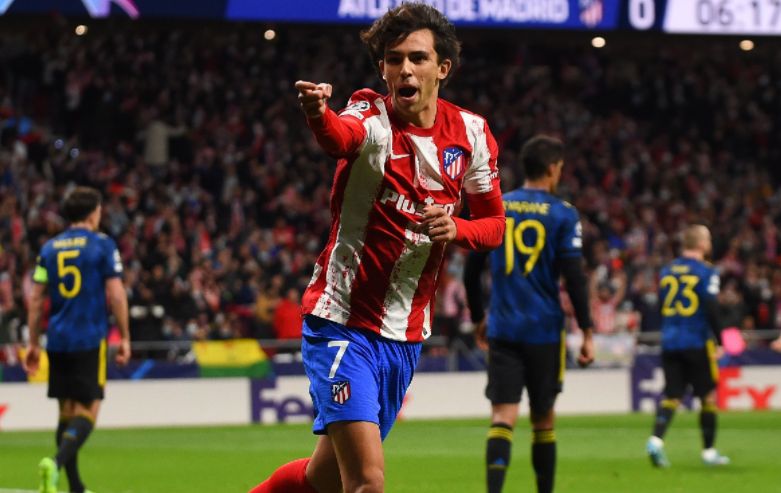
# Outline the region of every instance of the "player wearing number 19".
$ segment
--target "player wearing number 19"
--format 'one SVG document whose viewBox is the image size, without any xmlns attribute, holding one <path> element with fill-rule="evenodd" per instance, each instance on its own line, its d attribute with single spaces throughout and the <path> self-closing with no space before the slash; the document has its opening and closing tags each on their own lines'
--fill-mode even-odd
<svg viewBox="0 0 781 493">
<path fill-rule="evenodd" d="M 50 364 L 48 396 L 59 400 L 59 423 L 56 433 L 57 454 L 52 458 L 44 457 L 39 464 L 41 493 L 57 493 L 59 469 L 64 466 L 72 493 L 81 493 L 87 491 L 80 477 L 77 465 L 77 454 L 91 432 L 97 417 L 106 377 L 106 334 L 108 326 L 107 298 L 122 335 L 116 362 L 123 365 L 130 357 L 127 298 L 121 278 L 122 264 L 115 243 L 108 237 L 96 231 L 100 222 L 101 198 L 96 189 L 77 187 L 64 199 L 62 213 L 71 225 L 67 230 L 47 242 L 41 250 L 33 276 L 34 284 L 29 301 L 28 322 L 30 341 L 24 364 L 27 371 L 32 374 L 38 370 L 40 354 L 39 337 L 43 301 L 47 293 L 51 301 L 51 309 L 47 332 L 47 353 Z"/>
<path fill-rule="evenodd" d="M 522 390 L 527 387 L 530 403 L 533 435 L 531 455 L 539 493 L 553 492 L 556 458 L 556 444 L 554 430 L 554 402 L 562 387 L 565 352 L 563 333 L 564 317 L 559 298 L 559 279 L 563 274 L 584 338 L 578 361 L 583 367 L 593 361 L 592 326 L 581 251 L 582 245 L 581 227 L 576 209 L 553 195 L 561 176 L 564 148 L 559 140 L 544 136 L 535 136 L 524 145 L 521 155 L 525 177 L 524 187 L 503 195 L 506 220 L 505 239 L 502 247 L 490 253 L 492 288 L 487 327 L 489 355 L 486 395 L 492 404 L 492 421 L 486 445 L 486 468 L 487 492 L 501 492 L 510 458 L 513 429 L 517 419 Z M 467 295 L 473 321 L 478 324 L 478 341 L 484 336 L 486 323 L 482 303 L 480 276 L 488 254 L 472 253 L 464 270 Z"/>
<path fill-rule="evenodd" d="M 685 231 L 683 237 L 683 250 L 681 256 L 663 268 L 660 274 L 660 294 L 662 298 L 662 363 L 665 380 L 664 396 L 657 410 L 652 436 L 647 440 L 646 451 L 655 467 L 668 467 L 669 463 L 664 452 L 663 439 L 687 386 L 691 385 L 695 396 L 701 400 L 700 425 L 703 443 L 702 460 L 707 465 L 727 465 L 730 459 L 719 454 L 714 447 L 716 428 L 716 386 L 718 379 L 714 338 L 723 328 L 719 320 L 717 296 L 720 288 L 720 279 L 716 270 L 703 261 L 711 252 L 711 236 L 708 229 L 701 225 L 691 225 Z"/>
</svg>

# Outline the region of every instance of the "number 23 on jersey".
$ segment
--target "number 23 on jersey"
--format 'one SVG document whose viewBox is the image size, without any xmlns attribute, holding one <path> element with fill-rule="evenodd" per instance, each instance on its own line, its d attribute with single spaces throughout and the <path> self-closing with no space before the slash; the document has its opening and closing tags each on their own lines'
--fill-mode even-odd
<svg viewBox="0 0 781 493">
<path fill-rule="evenodd" d="M 700 279 L 697 275 L 682 275 L 678 276 L 668 275 L 662 278 L 660 282 L 660 286 L 663 290 L 668 288 L 662 307 L 662 312 L 663 316 L 676 316 L 689 317 L 695 314 L 699 307 L 700 301 L 695 289 Z"/>
</svg>

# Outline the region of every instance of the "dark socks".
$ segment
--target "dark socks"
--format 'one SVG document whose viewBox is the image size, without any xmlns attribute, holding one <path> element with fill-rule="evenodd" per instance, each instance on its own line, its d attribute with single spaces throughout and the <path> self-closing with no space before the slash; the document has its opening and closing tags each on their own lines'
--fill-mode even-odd
<svg viewBox="0 0 781 493">
<path fill-rule="evenodd" d="M 699 418 L 699 422 L 702 434 L 703 446 L 704 449 L 709 449 L 713 447 L 715 442 L 716 426 L 717 419 L 715 409 L 712 407 L 707 406 L 702 409 Z"/>
<path fill-rule="evenodd" d="M 488 493 L 500 493 L 505 479 L 507 469 L 510 462 L 513 431 L 510 426 L 502 423 L 493 423 L 489 430 L 486 447 L 486 473 L 487 489 Z"/>
<path fill-rule="evenodd" d="M 653 436 L 663 439 L 666 432 L 674 416 L 675 411 L 677 407 L 677 401 L 664 399 L 666 400 L 662 400 L 657 410 L 653 431 Z"/>
<path fill-rule="evenodd" d="M 547 430 L 533 430 L 532 453 L 532 464 L 536 475 L 537 489 L 538 493 L 552 493 L 554 485 L 556 460 L 556 440 L 554 430 L 551 429 Z"/>
<path fill-rule="evenodd" d="M 87 439 L 93 428 L 93 423 L 90 419 L 83 416 L 77 416 L 68 421 L 60 421 L 57 431 L 57 438 L 58 450 L 55 460 L 59 467 L 64 467 L 66 472 L 72 493 L 82 493 L 85 488 L 81 480 L 78 469 L 77 460 L 78 451 Z"/>
</svg>

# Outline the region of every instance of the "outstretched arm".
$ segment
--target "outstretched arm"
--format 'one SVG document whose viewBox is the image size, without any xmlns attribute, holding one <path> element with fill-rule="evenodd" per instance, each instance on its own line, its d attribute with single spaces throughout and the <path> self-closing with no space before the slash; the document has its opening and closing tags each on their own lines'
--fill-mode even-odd
<svg viewBox="0 0 781 493">
<path fill-rule="evenodd" d="M 306 81 L 297 81 L 294 86 L 299 92 L 298 98 L 303 112 L 306 116 L 308 125 L 313 132 L 316 139 L 322 148 L 330 155 L 334 157 L 345 157 L 357 151 L 360 147 L 366 135 L 364 127 L 358 120 L 351 118 L 341 118 L 332 110 L 328 107 L 327 102 L 332 93 L 332 85 L 323 83 L 317 84 Z"/>
</svg>

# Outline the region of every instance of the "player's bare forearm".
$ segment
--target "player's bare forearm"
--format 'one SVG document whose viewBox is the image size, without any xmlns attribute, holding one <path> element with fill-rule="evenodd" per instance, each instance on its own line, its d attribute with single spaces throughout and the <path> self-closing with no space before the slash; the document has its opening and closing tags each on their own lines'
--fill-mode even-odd
<svg viewBox="0 0 781 493">
<path fill-rule="evenodd" d="M 29 346 L 22 363 L 24 370 L 29 374 L 33 374 L 38 371 L 40 354 L 39 336 L 40 332 L 40 322 L 46 285 L 35 283 L 28 300 L 28 318 L 27 318 L 29 334 Z"/>
<path fill-rule="evenodd" d="M 115 317 L 116 323 L 121 335 L 121 339 L 116 356 L 116 360 L 117 364 L 122 365 L 126 364 L 129 360 L 131 356 L 128 307 L 127 294 L 121 279 L 117 277 L 108 280 L 106 287 L 107 295 L 112 313 Z"/>
<path fill-rule="evenodd" d="M 129 340 L 130 336 L 129 331 L 129 320 L 127 294 L 125 290 L 124 285 L 120 278 L 113 278 L 108 280 L 106 286 L 107 296 L 109 300 L 110 308 L 114 316 L 121 335 L 122 339 Z"/>
<path fill-rule="evenodd" d="M 593 328 L 589 326 L 589 327 L 582 329 L 583 335 L 583 343 L 581 347 L 580 355 L 578 357 L 578 364 L 582 367 L 589 366 L 594 360 L 595 356 L 595 352 L 593 340 Z"/>
<path fill-rule="evenodd" d="M 28 313 L 27 322 L 29 333 L 30 347 L 39 347 L 40 323 L 44 297 L 44 293 L 46 286 L 42 284 L 35 283 L 28 300 Z"/>
<path fill-rule="evenodd" d="M 126 297 L 120 297 L 116 302 L 112 304 L 112 311 L 117 322 L 117 325 L 122 339 L 126 340 L 130 340 L 129 326 L 128 303 Z"/>
</svg>

